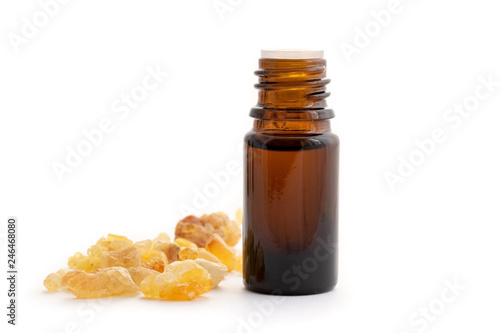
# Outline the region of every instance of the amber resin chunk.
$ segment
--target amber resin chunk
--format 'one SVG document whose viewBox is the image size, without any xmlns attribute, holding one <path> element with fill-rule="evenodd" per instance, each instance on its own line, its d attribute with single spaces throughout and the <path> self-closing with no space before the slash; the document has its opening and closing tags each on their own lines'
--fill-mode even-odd
<svg viewBox="0 0 500 333">
<path fill-rule="evenodd" d="M 151 250 L 147 255 L 142 262 L 142 267 L 148 268 L 154 270 L 158 272 L 163 272 L 165 268 L 168 264 L 168 260 L 166 256 L 162 251 L 156 250 Z"/>
<path fill-rule="evenodd" d="M 113 239 L 109 244 L 109 251 L 119 251 L 129 247 L 133 246 L 133 243 L 131 242 L 119 239 Z"/>
<path fill-rule="evenodd" d="M 97 244 L 95 244 L 90 247 L 87 251 L 87 253 L 91 267 L 91 270 L 96 270 L 100 268 L 101 268 L 101 263 L 102 253 L 105 252 L 109 251 L 109 247 L 107 247 Z"/>
<path fill-rule="evenodd" d="M 196 249 L 185 247 L 183 249 L 182 247 L 179 253 L 179 260 L 189 260 L 187 259 L 193 260 L 197 258 L 198 257 L 198 253 Z"/>
<path fill-rule="evenodd" d="M 158 236 L 153 239 L 153 242 L 159 241 L 166 242 L 171 242 L 171 240 L 168 234 L 164 232 L 160 232 Z"/>
<path fill-rule="evenodd" d="M 236 220 L 241 226 L 243 222 L 243 211 L 240 207 L 236 212 Z"/>
<path fill-rule="evenodd" d="M 228 270 L 231 271 L 235 268 L 237 263 L 235 250 L 227 245 L 223 239 L 217 234 L 213 234 L 207 241 L 205 249 L 217 257 L 223 264 L 227 266 Z"/>
<path fill-rule="evenodd" d="M 96 242 L 96 246 L 97 245 L 101 246 L 106 249 L 105 250 L 109 251 L 109 246 L 111 241 L 106 238 L 102 237 Z"/>
<path fill-rule="evenodd" d="M 212 234 L 216 232 L 214 227 L 210 224 L 206 225 L 203 224 L 198 217 L 191 215 L 186 217 L 182 220 L 178 222 L 176 226 L 175 235 L 176 239 L 183 238 L 188 239 L 197 245 L 197 246 L 202 247 L 205 245 L 206 241 Z"/>
<path fill-rule="evenodd" d="M 107 239 L 108 241 L 119 240 L 125 241 L 129 243 L 133 243 L 134 242 L 125 236 L 118 235 L 114 234 L 108 234 Z"/>
<path fill-rule="evenodd" d="M 151 275 L 144 278 L 140 285 L 140 289 L 146 298 L 155 299 L 156 299 L 160 298 L 158 286 L 154 283 L 156 276 Z"/>
<path fill-rule="evenodd" d="M 182 248 L 182 247 L 186 247 L 194 249 L 196 249 L 198 248 L 197 244 L 185 238 L 179 237 L 177 237 L 174 241 L 176 244 Z"/>
<path fill-rule="evenodd" d="M 61 276 L 56 273 L 50 273 L 45 279 L 43 283 L 47 290 L 51 292 L 54 292 L 58 290 L 61 286 Z"/>
<path fill-rule="evenodd" d="M 154 246 L 156 246 L 154 248 L 165 253 L 166 257 L 167 257 L 168 263 L 171 263 L 178 260 L 178 255 L 180 251 L 180 246 L 175 243 L 171 242 L 156 241 Z"/>
<path fill-rule="evenodd" d="M 132 279 L 137 286 L 140 286 L 142 282 L 145 278 L 149 276 L 153 276 L 153 277 L 159 274 L 159 272 L 158 271 L 143 267 L 130 267 L 132 268 L 128 268 L 128 270 L 130 274 Z"/>
<path fill-rule="evenodd" d="M 103 252 L 101 256 L 101 267 L 126 267 L 124 268 L 133 267 L 137 267 L 141 266 L 141 258 L 138 250 L 132 246 L 128 247 L 118 251 Z"/>
<path fill-rule="evenodd" d="M 75 269 L 82 270 L 88 272 L 92 270 L 94 270 L 91 264 L 89 257 L 79 252 L 78 252 L 73 255 L 73 256 L 68 258 L 68 266 Z"/>
<path fill-rule="evenodd" d="M 67 273 L 71 271 L 68 269 L 60 269 L 56 272 L 61 278 Z"/>
<path fill-rule="evenodd" d="M 198 217 L 191 215 L 178 222 L 176 227 L 175 234 L 176 238 L 184 238 L 190 240 L 200 247 L 205 246 L 207 240 L 213 233 L 220 235 L 228 245 L 232 246 L 236 245 L 241 237 L 241 231 L 237 222 L 232 220 L 224 212 L 220 212 Z"/>
<path fill-rule="evenodd" d="M 168 300 L 191 300 L 211 290 L 213 283 L 212 278 L 208 271 L 192 260 L 187 260 L 183 261 L 177 261 L 167 266 L 164 273 L 157 275 L 154 279 L 154 283 L 158 288 L 160 298 Z M 148 293 L 152 290 L 154 290 L 154 286 L 148 285 L 147 288 Z M 143 289 L 142 283 L 140 288 Z"/>
<path fill-rule="evenodd" d="M 61 288 L 61 281 L 63 276 L 71 270 L 65 269 L 61 269 L 54 273 L 50 273 L 46 278 L 43 283 L 47 290 L 51 292 L 55 292 Z"/>
<path fill-rule="evenodd" d="M 200 248 L 198 249 L 197 250 L 197 258 L 202 259 L 203 259 L 216 263 L 221 263 L 221 262 L 216 256 L 209 252 L 204 248 Z"/>
<path fill-rule="evenodd" d="M 133 246 L 138 250 L 142 260 L 145 260 L 150 252 L 154 250 L 154 243 L 153 241 L 148 239 L 149 240 L 138 241 L 140 242 L 135 242 Z"/>
<path fill-rule="evenodd" d="M 212 279 L 213 284 L 212 288 L 214 288 L 218 286 L 218 285 L 223 279 L 228 272 L 228 268 L 224 264 L 220 263 L 216 263 L 203 259 L 195 259 L 194 261 L 205 269 L 209 272 Z"/>
<path fill-rule="evenodd" d="M 103 268 L 93 272 L 86 272 L 79 270 L 70 271 L 62 277 L 61 285 L 73 293 L 78 298 L 99 298 L 120 295 L 130 294 L 135 292 L 139 289 L 133 281 L 129 272 L 124 267 L 112 267 L 108 268 Z"/>
<path fill-rule="evenodd" d="M 242 253 L 239 253 L 236 258 L 237 263 L 236 264 L 235 271 L 242 272 Z"/>
</svg>

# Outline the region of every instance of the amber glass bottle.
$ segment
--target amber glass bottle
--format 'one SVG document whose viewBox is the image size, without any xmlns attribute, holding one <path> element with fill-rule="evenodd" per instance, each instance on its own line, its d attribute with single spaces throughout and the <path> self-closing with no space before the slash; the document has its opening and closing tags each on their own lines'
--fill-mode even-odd
<svg viewBox="0 0 500 333">
<path fill-rule="evenodd" d="M 243 275 L 246 288 L 253 291 L 270 294 L 299 295 L 321 293 L 333 289 L 337 281 L 337 240 L 338 164 L 339 138 L 330 131 L 330 120 L 334 116 L 333 111 L 327 108 L 325 99 L 329 96 L 324 87 L 331 81 L 326 78 L 326 62 L 321 51 L 263 51 L 259 61 L 260 69 L 255 72 L 260 81 L 254 86 L 259 90 L 258 104 L 251 109 L 250 116 L 255 118 L 253 128 L 245 137 L 245 163 L 243 242 Z"/>
</svg>

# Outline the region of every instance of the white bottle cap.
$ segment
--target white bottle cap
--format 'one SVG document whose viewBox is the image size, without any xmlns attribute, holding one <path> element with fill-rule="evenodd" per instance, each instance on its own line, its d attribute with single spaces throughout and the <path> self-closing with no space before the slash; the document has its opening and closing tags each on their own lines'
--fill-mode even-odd
<svg viewBox="0 0 500 333">
<path fill-rule="evenodd" d="M 313 50 L 291 49 L 280 49 L 278 50 L 261 50 L 261 58 L 265 58 L 288 59 L 319 59 L 323 58 L 324 54 L 324 50 Z"/>
</svg>

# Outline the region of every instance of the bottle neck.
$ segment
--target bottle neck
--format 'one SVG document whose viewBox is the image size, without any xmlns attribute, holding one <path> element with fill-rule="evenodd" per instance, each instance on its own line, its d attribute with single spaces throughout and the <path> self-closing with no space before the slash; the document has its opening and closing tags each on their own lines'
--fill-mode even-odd
<svg viewBox="0 0 500 333">
<path fill-rule="evenodd" d="M 269 120 L 255 119 L 253 126 L 253 130 L 257 132 L 265 132 L 271 134 L 301 134 L 299 135 L 309 134 L 314 135 L 330 131 L 330 122 L 328 119 L 320 120 L 289 120 L 283 121 Z"/>
<path fill-rule="evenodd" d="M 251 109 L 250 116 L 262 120 L 276 120 L 280 121 L 289 120 L 308 121 L 329 119 L 334 117 L 333 110 L 327 109 L 326 98 L 331 94 L 326 91 L 326 86 L 330 81 L 326 76 L 326 59 L 282 59 L 260 58 L 259 63 L 260 69 L 254 73 L 259 77 L 259 81 L 255 86 L 259 91 L 257 105 Z"/>
</svg>

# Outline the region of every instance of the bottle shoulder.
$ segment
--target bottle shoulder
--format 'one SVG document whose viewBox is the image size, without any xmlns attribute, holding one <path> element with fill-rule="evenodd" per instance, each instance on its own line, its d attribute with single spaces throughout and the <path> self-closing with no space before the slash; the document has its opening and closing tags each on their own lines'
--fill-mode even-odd
<svg viewBox="0 0 500 333">
<path fill-rule="evenodd" d="M 303 150 L 320 148 L 325 147 L 334 147 L 339 145 L 339 137 L 330 131 L 303 133 L 286 133 L 271 131 L 256 131 L 252 129 L 244 136 L 244 142 L 249 146 L 263 149 L 282 150 Z"/>
</svg>

